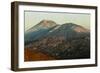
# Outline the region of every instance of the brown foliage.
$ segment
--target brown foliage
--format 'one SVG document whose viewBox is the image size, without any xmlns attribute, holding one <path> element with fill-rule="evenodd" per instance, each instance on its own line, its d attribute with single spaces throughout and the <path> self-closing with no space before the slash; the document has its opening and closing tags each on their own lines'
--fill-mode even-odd
<svg viewBox="0 0 100 73">
<path fill-rule="evenodd" d="M 33 50 L 29 48 L 25 48 L 24 55 L 24 61 L 36 61 L 49 60 L 55 60 L 55 58 L 43 53 L 36 50 Z"/>
</svg>

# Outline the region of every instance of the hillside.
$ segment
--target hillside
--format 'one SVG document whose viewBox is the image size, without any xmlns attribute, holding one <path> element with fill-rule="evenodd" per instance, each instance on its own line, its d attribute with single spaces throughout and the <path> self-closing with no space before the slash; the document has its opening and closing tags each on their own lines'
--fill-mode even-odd
<svg viewBox="0 0 100 73">
<path fill-rule="evenodd" d="M 40 35 L 43 33 L 41 31 L 41 34 L 40 34 L 35 35 L 37 36 L 35 37 L 40 36 L 42 37 L 37 37 L 39 38 L 31 41 L 30 41 L 26 44 L 25 45 L 25 49 L 27 48 L 35 50 L 37 50 L 43 54 L 47 55 L 54 58 L 51 58 L 52 60 L 55 59 L 59 60 L 64 59 L 77 59 L 90 58 L 90 31 L 87 29 L 79 25 L 71 23 L 66 23 L 61 25 L 57 25 L 55 22 L 52 26 L 49 26 L 49 22 L 46 26 L 46 28 L 49 30 L 45 33 L 42 34 L 44 35 Z M 43 22 L 41 23 L 41 27 L 43 25 L 44 27 L 44 24 L 42 24 Z M 33 34 L 36 32 L 32 32 L 30 35 L 30 37 L 32 33 Z M 39 25 L 38 23 L 38 27 L 40 27 Z M 42 59 L 45 60 L 47 59 Z M 44 28 L 43 30 L 45 30 Z M 38 30 L 37 34 L 38 32 L 39 32 Z M 37 60 L 39 60 L 38 58 Z"/>
</svg>

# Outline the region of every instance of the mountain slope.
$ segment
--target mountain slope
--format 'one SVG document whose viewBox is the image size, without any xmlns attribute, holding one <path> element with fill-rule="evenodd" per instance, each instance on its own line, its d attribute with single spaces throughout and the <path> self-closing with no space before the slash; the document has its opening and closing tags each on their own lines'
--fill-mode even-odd
<svg viewBox="0 0 100 73">
<path fill-rule="evenodd" d="M 42 38 L 41 37 L 37 39 L 39 40 L 33 41 L 31 43 L 31 44 L 24 46 L 27 48 L 33 49 L 37 50 L 37 49 L 43 53 L 47 53 L 51 56 L 55 57 L 57 59 L 70 59 L 85 58 L 90 58 L 90 31 L 87 29 L 81 26 L 71 23 L 66 23 L 62 25 L 57 25 L 51 29 L 46 33 L 45 34 Z"/>
<path fill-rule="evenodd" d="M 43 36 L 55 27 L 58 25 L 54 22 L 50 20 L 42 20 L 42 21 L 28 30 L 26 31 L 24 37 L 25 35 L 24 39 L 25 37 L 25 42 L 27 42 L 27 43 L 38 39 L 39 38 L 43 37 Z"/>
<path fill-rule="evenodd" d="M 49 33 L 48 33 L 48 38 L 50 36 L 52 37 L 52 36 L 58 37 L 58 36 L 64 36 L 69 39 L 70 38 L 80 37 L 80 35 L 82 35 L 83 36 L 84 34 L 89 33 L 89 30 L 84 28 L 81 26 L 72 23 L 67 23 L 60 26 L 55 27 L 56 29 L 53 29 L 53 30 L 49 31 Z M 57 27 L 59 27 L 57 28 Z M 82 35 L 83 34 L 83 35 Z"/>
</svg>

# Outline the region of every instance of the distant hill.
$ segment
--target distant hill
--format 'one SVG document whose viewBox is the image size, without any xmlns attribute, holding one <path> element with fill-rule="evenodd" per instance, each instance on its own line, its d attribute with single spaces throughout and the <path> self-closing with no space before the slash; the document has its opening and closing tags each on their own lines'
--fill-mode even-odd
<svg viewBox="0 0 100 73">
<path fill-rule="evenodd" d="M 40 52 L 45 54 L 45 53 L 51 56 L 56 58 L 57 59 L 69 59 L 90 58 L 90 31 L 87 29 L 79 25 L 72 23 L 67 23 L 60 25 L 59 25 L 52 21 L 48 20 L 44 20 L 42 21 L 38 24 L 27 31 L 27 34 L 25 34 L 25 48 L 29 48 L 31 49 L 40 51 Z"/>
</svg>

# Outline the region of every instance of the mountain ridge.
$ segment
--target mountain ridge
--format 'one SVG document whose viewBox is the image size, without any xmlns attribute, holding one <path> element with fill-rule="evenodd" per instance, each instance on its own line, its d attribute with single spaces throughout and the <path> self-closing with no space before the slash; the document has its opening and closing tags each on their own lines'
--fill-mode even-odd
<svg viewBox="0 0 100 73">
<path fill-rule="evenodd" d="M 25 48 L 29 48 L 31 50 L 37 51 L 37 50 L 42 53 L 45 54 L 47 54 L 51 56 L 49 57 L 53 57 L 57 59 L 69 59 L 84 58 L 90 58 L 90 31 L 87 29 L 79 25 L 72 23 L 67 23 L 60 25 L 59 25 L 54 22 L 52 22 L 52 25 L 51 27 L 49 22 L 50 22 L 52 21 L 50 21 L 44 20 L 46 21 L 42 21 L 36 25 L 37 26 L 31 29 L 33 29 L 37 27 L 37 30 L 39 26 L 39 30 L 33 31 L 31 32 L 30 30 L 29 34 L 26 34 L 25 37 Z M 44 27 L 45 25 L 45 29 Z M 43 29 L 40 29 L 41 28 Z"/>
<path fill-rule="evenodd" d="M 79 25 L 72 23 L 67 23 L 60 25 L 56 24 L 54 21 L 48 20 L 43 20 L 41 21 L 36 25 L 33 27 L 29 29 L 31 30 L 27 30 L 29 31 L 25 33 L 25 41 L 33 41 L 42 37 L 46 37 L 44 36 L 49 35 L 52 37 L 52 35 L 58 36 L 59 35 L 66 35 L 64 34 L 68 35 L 66 34 L 70 35 L 69 34 L 71 35 L 69 37 L 72 35 L 73 36 L 78 33 L 85 33 L 89 32 L 89 30 Z M 74 34 L 70 34 L 71 33 L 72 33 Z"/>
</svg>

